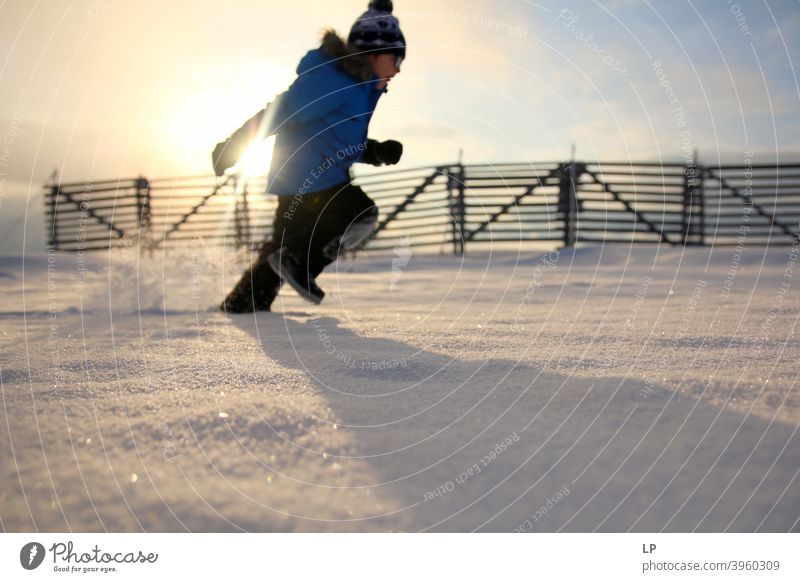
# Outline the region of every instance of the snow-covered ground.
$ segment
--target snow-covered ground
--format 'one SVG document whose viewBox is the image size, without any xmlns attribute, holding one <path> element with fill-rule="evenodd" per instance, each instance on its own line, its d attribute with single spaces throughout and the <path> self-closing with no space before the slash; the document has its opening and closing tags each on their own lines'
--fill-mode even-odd
<svg viewBox="0 0 800 582">
<path fill-rule="evenodd" d="M 200 247 L 149 257 L 122 250 L 88 256 L 43 254 L 0 258 L 0 371 L 3 419 L 0 429 L 0 515 L 3 531 L 514 531 L 800 531 L 800 407 L 797 321 L 800 305 L 796 249 L 755 247 L 710 249 L 609 245 L 548 253 L 472 253 L 462 260 L 399 249 L 398 255 L 342 261 L 319 279 L 328 296 L 322 306 L 308 306 L 285 289 L 269 314 L 226 316 L 213 309 L 242 269 L 242 258 Z"/>
</svg>

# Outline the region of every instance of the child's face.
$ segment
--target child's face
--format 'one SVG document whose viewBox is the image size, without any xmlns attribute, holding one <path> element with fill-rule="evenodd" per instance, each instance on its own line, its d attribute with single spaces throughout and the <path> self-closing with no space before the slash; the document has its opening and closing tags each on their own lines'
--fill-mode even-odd
<svg viewBox="0 0 800 582">
<path fill-rule="evenodd" d="M 395 55 L 388 53 L 382 53 L 375 55 L 370 55 L 369 57 L 372 63 L 374 72 L 381 80 L 377 86 L 378 90 L 382 90 L 386 85 L 390 79 L 394 77 L 401 70 L 398 68 Z"/>
</svg>

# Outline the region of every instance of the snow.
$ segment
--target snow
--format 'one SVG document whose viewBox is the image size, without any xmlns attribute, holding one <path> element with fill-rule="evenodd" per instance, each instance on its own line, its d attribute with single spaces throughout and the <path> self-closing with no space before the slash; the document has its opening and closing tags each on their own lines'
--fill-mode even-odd
<svg viewBox="0 0 800 582">
<path fill-rule="evenodd" d="M 332 265 L 318 281 L 328 294 L 321 306 L 309 306 L 286 288 L 269 314 L 226 316 L 214 309 L 249 259 L 202 246 L 149 255 L 126 249 L 89 255 L 45 254 L 0 257 L 0 371 L 4 425 L 0 431 L 0 518 L 7 531 L 800 531 L 800 458 L 797 319 L 800 298 L 792 277 L 797 248 L 672 248 L 643 245 L 597 245 L 551 252 L 470 252 L 465 258 L 429 255 L 404 247 L 402 256 L 366 256 Z"/>
</svg>

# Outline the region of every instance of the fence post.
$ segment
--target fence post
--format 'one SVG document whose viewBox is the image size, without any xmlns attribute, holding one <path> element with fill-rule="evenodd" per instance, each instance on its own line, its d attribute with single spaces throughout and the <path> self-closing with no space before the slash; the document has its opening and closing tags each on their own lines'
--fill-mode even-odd
<svg viewBox="0 0 800 582">
<path fill-rule="evenodd" d="M 141 251 L 143 240 L 147 249 L 150 249 L 150 238 L 149 233 L 151 221 L 150 210 L 150 187 L 149 182 L 146 178 L 139 176 L 135 182 L 135 194 L 137 213 L 139 247 Z"/>
<path fill-rule="evenodd" d="M 234 222 L 235 244 L 237 251 L 241 246 L 241 240 L 242 234 L 238 194 L 239 188 L 238 186 L 240 175 L 236 174 L 233 178 L 232 186 L 234 198 Z"/>
<path fill-rule="evenodd" d="M 447 167 L 447 188 L 448 210 L 451 220 L 450 219 L 451 231 L 451 240 L 453 247 L 453 251 L 454 255 L 458 255 L 459 251 L 458 246 L 457 219 L 456 214 L 455 191 L 456 187 L 455 180 L 456 179 L 452 167 Z"/>
<path fill-rule="evenodd" d="M 692 179 L 695 170 L 694 165 L 694 159 L 686 165 L 684 172 L 683 197 L 683 204 L 681 225 L 682 233 L 682 241 L 684 246 L 688 245 L 690 238 L 689 233 L 690 227 L 690 223 L 689 219 L 691 210 L 692 196 L 691 190 L 692 186 Z"/>
<path fill-rule="evenodd" d="M 50 204 L 47 210 L 49 222 L 48 237 L 48 246 L 53 248 L 54 250 L 58 250 L 58 232 L 57 209 L 57 203 L 60 192 L 60 185 L 55 184 L 51 186 L 49 194 Z"/>
<path fill-rule="evenodd" d="M 253 243 L 250 225 L 250 217 L 248 199 L 248 192 L 247 188 L 248 184 L 246 178 L 241 193 L 241 202 L 242 224 L 243 237 L 242 244 L 247 244 L 249 249 L 253 249 Z"/>
<path fill-rule="evenodd" d="M 466 203 L 465 199 L 466 195 L 465 180 L 465 167 L 463 163 L 459 163 L 457 190 L 457 206 L 459 226 L 458 231 L 458 254 L 464 255 L 466 251 L 466 241 L 465 237 L 466 219 Z"/>
<path fill-rule="evenodd" d="M 688 163 L 685 169 L 682 226 L 684 246 L 689 245 L 697 245 L 701 246 L 705 245 L 704 234 L 704 187 L 705 169 L 697 164 L 696 152 L 690 163 Z"/>
<path fill-rule="evenodd" d="M 699 238 L 699 246 L 705 246 L 705 191 L 704 182 L 706 175 L 706 170 L 704 166 L 699 165 L 699 180 L 696 191 L 698 207 L 697 218 Z"/>
<path fill-rule="evenodd" d="M 578 176 L 578 170 L 577 163 L 573 161 L 562 165 L 560 172 L 559 187 L 559 197 L 558 210 L 564 217 L 564 234 L 563 239 L 564 247 L 569 247 L 574 245 L 576 241 L 575 221 L 577 210 L 577 192 L 576 187 Z"/>
<path fill-rule="evenodd" d="M 452 167 L 448 167 L 447 171 L 448 175 L 448 192 L 449 206 L 451 218 L 451 232 L 454 255 L 463 255 L 465 252 L 465 235 L 466 219 L 465 196 L 465 169 L 463 164 L 459 163 L 454 173 Z"/>
<path fill-rule="evenodd" d="M 247 198 L 247 178 L 241 175 L 236 175 L 233 181 L 234 203 L 234 216 L 235 238 L 236 249 L 240 249 L 247 244 L 247 240 L 250 236 L 249 219 L 249 214 Z M 241 191 L 239 190 L 239 180 L 243 180 Z"/>
</svg>

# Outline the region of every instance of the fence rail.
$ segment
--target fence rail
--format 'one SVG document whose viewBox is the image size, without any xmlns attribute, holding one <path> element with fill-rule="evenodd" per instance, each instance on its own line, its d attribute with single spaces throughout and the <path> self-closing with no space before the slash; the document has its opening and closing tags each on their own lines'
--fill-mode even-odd
<svg viewBox="0 0 800 582">
<path fill-rule="evenodd" d="M 553 162 L 545 163 L 464 165 L 456 164 L 378 172 L 354 179 L 376 202 L 380 210 L 378 226 L 365 251 L 385 251 L 404 245 L 464 253 L 466 249 L 508 243 L 568 246 L 584 242 L 628 242 L 679 245 L 732 245 L 747 239 L 751 244 L 792 245 L 800 236 L 800 165 L 728 165 L 708 166 L 638 162 Z M 45 207 L 50 246 L 60 251 L 98 250 L 121 246 L 155 249 L 207 241 L 220 244 L 254 247 L 271 234 L 276 197 L 266 195 L 265 177 L 248 180 L 234 174 L 221 179 L 203 176 L 150 180 L 142 177 L 120 180 L 47 185 Z"/>
</svg>

